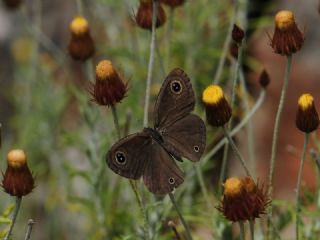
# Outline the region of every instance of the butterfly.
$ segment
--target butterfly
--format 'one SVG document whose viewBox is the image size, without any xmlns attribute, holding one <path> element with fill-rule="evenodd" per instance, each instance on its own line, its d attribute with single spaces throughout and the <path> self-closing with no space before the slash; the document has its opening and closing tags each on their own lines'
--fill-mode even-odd
<svg viewBox="0 0 320 240">
<path fill-rule="evenodd" d="M 195 162 L 199 161 L 204 151 L 206 144 L 206 130 L 205 125 L 202 119 L 196 115 L 191 113 L 195 105 L 195 96 L 190 79 L 184 71 L 179 68 L 174 68 L 168 75 L 163 83 L 157 98 L 154 109 L 154 128 L 144 128 L 142 132 L 135 133 L 127 136 L 121 139 L 113 145 L 106 155 L 106 162 L 110 169 L 116 173 L 126 178 L 133 179 L 138 179 L 142 177 L 145 184 L 149 191 L 158 195 L 163 195 L 171 192 L 184 182 L 184 174 L 178 166 L 175 160 L 180 161 L 185 158 Z"/>
</svg>

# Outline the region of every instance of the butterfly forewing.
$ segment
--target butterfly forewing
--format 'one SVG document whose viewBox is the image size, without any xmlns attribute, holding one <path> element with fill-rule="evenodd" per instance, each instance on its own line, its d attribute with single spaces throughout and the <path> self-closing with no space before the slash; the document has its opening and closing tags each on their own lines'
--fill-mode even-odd
<svg viewBox="0 0 320 240">
<path fill-rule="evenodd" d="M 206 141 L 206 131 L 204 122 L 197 116 L 193 114 L 190 114 L 185 117 L 181 119 L 173 124 L 165 127 L 159 130 L 162 134 L 162 139 L 163 137 L 165 148 L 175 156 L 180 158 L 184 157 L 192 161 L 199 161 L 205 149 Z"/>
<path fill-rule="evenodd" d="M 161 195 L 166 194 L 171 192 L 180 185 L 183 181 L 183 173 L 172 158 L 167 151 L 156 142 L 152 145 L 152 156 L 150 160 L 147 164 L 145 170 L 143 174 L 143 179 L 145 184 L 149 190 L 151 192 L 155 194 Z"/>
<path fill-rule="evenodd" d="M 180 119 L 189 114 L 194 108 L 195 102 L 195 98 L 191 83 L 189 78 L 182 69 L 178 68 L 172 70 L 165 80 L 160 90 L 155 106 L 154 110 L 155 118 L 155 128 L 161 127 L 166 125 L 170 125 Z"/>
<path fill-rule="evenodd" d="M 120 140 L 115 144 L 112 147 L 107 154 L 107 163 L 110 169 L 111 169 L 116 173 L 124 177 L 132 179 L 139 179 L 142 175 L 145 169 L 147 162 L 150 161 L 152 153 L 151 142 L 152 144 L 152 139 L 150 135 L 144 132 L 130 135 Z"/>
</svg>

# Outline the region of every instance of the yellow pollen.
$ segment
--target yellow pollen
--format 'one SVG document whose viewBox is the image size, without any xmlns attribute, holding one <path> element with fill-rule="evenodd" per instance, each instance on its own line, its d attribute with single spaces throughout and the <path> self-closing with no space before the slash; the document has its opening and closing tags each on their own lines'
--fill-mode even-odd
<svg viewBox="0 0 320 240">
<path fill-rule="evenodd" d="M 203 92 L 202 96 L 202 100 L 205 104 L 214 105 L 212 104 L 217 104 L 224 96 L 223 90 L 217 85 L 209 85 Z"/>
<path fill-rule="evenodd" d="M 234 197 L 238 196 L 241 192 L 243 188 L 243 183 L 237 178 L 228 178 L 224 184 L 224 195 L 228 197 Z"/>
<path fill-rule="evenodd" d="M 13 149 L 15 150 L 11 150 L 7 155 L 7 162 L 9 166 L 15 168 L 19 168 L 26 164 L 27 157 L 24 151 L 20 149 Z"/>
<path fill-rule="evenodd" d="M 80 16 L 78 16 L 73 19 L 70 25 L 70 29 L 72 33 L 76 35 L 80 35 L 85 33 L 88 32 L 89 28 L 89 25 L 86 19 Z"/>
<path fill-rule="evenodd" d="M 96 75 L 98 79 L 103 80 L 107 79 L 115 73 L 115 70 L 112 65 L 112 62 L 108 60 L 101 60 L 96 67 Z"/>
<path fill-rule="evenodd" d="M 303 109 L 301 110 L 306 110 L 311 107 L 314 101 L 314 99 L 312 95 L 308 94 L 305 94 L 301 95 L 298 101 L 298 105 Z"/>
<path fill-rule="evenodd" d="M 275 16 L 275 23 L 277 28 L 281 30 L 285 30 L 292 25 L 296 23 L 295 22 L 293 12 L 286 10 L 281 10 L 283 11 L 279 11 Z"/>
</svg>

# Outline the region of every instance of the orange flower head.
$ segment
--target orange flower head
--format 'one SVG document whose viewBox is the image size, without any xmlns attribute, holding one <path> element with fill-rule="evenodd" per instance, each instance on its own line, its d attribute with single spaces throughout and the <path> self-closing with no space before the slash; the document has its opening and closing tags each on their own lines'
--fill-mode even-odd
<svg viewBox="0 0 320 240">
<path fill-rule="evenodd" d="M 298 108 L 296 114 L 296 127 L 301 131 L 307 133 L 313 132 L 314 131 L 318 128 L 319 124 L 319 117 L 317 111 L 315 107 L 314 100 L 313 96 L 307 93 L 302 95 L 301 95 L 298 101 Z"/>
<path fill-rule="evenodd" d="M 271 45 L 274 50 L 277 54 L 288 56 L 300 50 L 302 47 L 304 41 L 304 37 L 302 32 L 298 28 L 295 22 L 294 15 L 291 11 L 284 10 L 278 12 L 275 17 L 275 27 L 274 34 L 271 40 Z"/>
<path fill-rule="evenodd" d="M 106 106 L 110 106 L 114 105 L 119 102 L 124 98 L 127 91 L 127 82 L 125 82 L 117 71 L 113 66 L 111 61 L 107 60 L 102 60 L 104 61 L 100 61 L 96 67 L 96 79 L 92 92 L 93 99 L 97 104 Z"/>
<path fill-rule="evenodd" d="M 20 149 L 14 149 L 9 152 L 7 156 L 7 168 L 5 173 L 3 177 L 2 184 L 3 189 L 9 194 L 13 196 L 20 197 L 24 196 L 28 194 L 33 190 L 34 186 L 34 179 L 28 167 L 27 163 L 27 159 L 26 155 L 24 151 Z"/>
<path fill-rule="evenodd" d="M 153 5 L 152 0 L 140 0 L 140 4 L 137 11 L 135 18 L 137 25 L 143 29 L 152 30 L 152 19 Z M 156 24 L 156 28 L 160 27 L 165 23 L 166 19 L 165 11 L 160 3 L 157 3 L 157 9 Z"/>
</svg>

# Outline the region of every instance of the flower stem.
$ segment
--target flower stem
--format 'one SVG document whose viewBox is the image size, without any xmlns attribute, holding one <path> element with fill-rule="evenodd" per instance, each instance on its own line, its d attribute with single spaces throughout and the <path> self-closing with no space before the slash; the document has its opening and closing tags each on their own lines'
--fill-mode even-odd
<svg viewBox="0 0 320 240">
<path fill-rule="evenodd" d="M 129 180 L 130 184 L 131 187 L 135 195 L 136 199 L 137 202 L 140 210 L 143 217 L 144 222 L 143 225 L 145 227 L 143 227 L 145 238 L 145 239 L 149 240 L 150 238 L 149 233 L 149 229 L 150 229 L 148 220 L 146 211 L 143 204 L 140 196 L 136 186 L 134 180 Z"/>
<path fill-rule="evenodd" d="M 32 233 L 33 226 L 35 222 L 31 219 L 28 220 L 28 224 L 27 231 L 25 236 L 25 240 L 30 240 L 31 236 L 31 231 Z"/>
<path fill-rule="evenodd" d="M 250 172 L 242 156 L 241 155 L 241 154 L 234 142 L 231 136 L 230 135 L 229 131 L 226 125 L 224 126 L 223 127 L 224 133 L 228 140 L 235 154 L 240 161 L 241 164 L 245 171 L 248 176 L 251 176 Z"/>
<path fill-rule="evenodd" d="M 150 99 L 151 80 L 154 62 L 154 54 L 156 38 L 156 24 L 157 8 L 158 4 L 157 0 L 153 0 L 152 23 L 151 41 L 150 44 L 150 53 L 149 60 L 147 77 L 146 84 L 145 100 L 144 111 L 144 118 L 143 123 L 144 127 L 148 127 L 148 114 Z"/>
<path fill-rule="evenodd" d="M 245 233 L 244 222 L 243 221 L 239 221 L 240 233 L 240 240 L 245 240 Z"/>
<path fill-rule="evenodd" d="M 121 137 L 121 133 L 119 123 L 118 117 L 117 113 L 116 108 L 113 104 L 111 107 L 113 116 L 114 124 L 117 132 L 117 136 L 119 140 Z"/>
<path fill-rule="evenodd" d="M 300 196 L 301 180 L 302 180 L 304 164 L 306 155 L 307 147 L 309 140 L 309 135 L 310 134 L 306 133 L 304 135 L 304 144 L 302 153 L 301 158 L 300 166 L 298 176 L 298 178 L 296 190 L 296 239 L 298 240 L 299 238 L 299 234 L 300 216 L 300 211 L 301 213 L 300 204 L 300 199 L 299 194 Z"/>
<path fill-rule="evenodd" d="M 250 228 L 251 240 L 254 240 L 254 221 L 252 220 L 249 221 Z"/>
<path fill-rule="evenodd" d="M 223 191 L 223 185 L 225 178 L 226 173 L 227 159 L 228 154 L 227 154 L 229 151 L 229 146 L 228 141 L 225 141 L 224 144 L 225 145 L 224 147 L 222 163 L 221 167 L 219 180 L 218 187 L 218 196 L 220 197 L 222 195 Z"/>
<path fill-rule="evenodd" d="M 280 99 L 276 116 L 274 129 L 273 134 L 272 146 L 270 164 L 269 174 L 268 181 L 268 195 L 270 200 L 272 200 L 273 188 L 273 182 L 275 163 L 276 154 L 277 148 L 278 134 L 280 125 L 281 117 L 283 109 L 289 81 L 289 77 L 292 63 L 292 55 L 287 56 L 287 63 L 285 71 L 284 81 L 281 93 L 281 95 Z M 268 213 L 268 238 L 266 239 L 269 239 L 271 232 L 271 223 L 272 213 L 273 207 L 271 202 Z"/>
<path fill-rule="evenodd" d="M 190 240 L 192 240 L 192 237 L 191 232 L 185 220 L 180 211 L 176 202 L 173 194 L 171 193 L 169 193 L 169 196 L 172 203 L 175 209 L 178 214 L 179 218 L 185 229 L 187 235 L 187 239 Z"/>
<path fill-rule="evenodd" d="M 83 16 L 83 5 L 82 0 L 76 0 L 77 10 L 78 14 L 81 16 Z"/>
<path fill-rule="evenodd" d="M 22 197 L 16 197 L 16 204 L 12 219 L 12 220 L 7 236 L 3 239 L 5 240 L 9 240 L 17 218 L 20 208 L 21 205 Z"/>
</svg>

